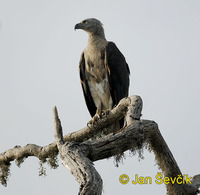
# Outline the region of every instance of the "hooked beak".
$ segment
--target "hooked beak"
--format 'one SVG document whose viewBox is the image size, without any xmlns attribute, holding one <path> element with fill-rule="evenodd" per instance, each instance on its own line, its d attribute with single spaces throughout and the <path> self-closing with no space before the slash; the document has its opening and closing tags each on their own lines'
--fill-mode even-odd
<svg viewBox="0 0 200 195">
<path fill-rule="evenodd" d="M 81 29 L 82 29 L 82 25 L 83 24 L 79 23 L 75 25 L 74 30 Z"/>
</svg>

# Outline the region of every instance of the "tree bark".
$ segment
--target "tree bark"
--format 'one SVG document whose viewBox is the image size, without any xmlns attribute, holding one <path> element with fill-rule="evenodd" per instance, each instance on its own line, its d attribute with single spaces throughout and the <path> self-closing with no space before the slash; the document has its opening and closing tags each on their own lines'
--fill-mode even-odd
<svg viewBox="0 0 200 195">
<path fill-rule="evenodd" d="M 61 125 L 60 120 L 58 117 L 58 115 L 56 107 L 54 108 L 55 128 L 55 137 L 60 156 L 62 161 L 66 168 L 68 168 L 74 176 L 79 183 L 80 185 L 79 195 L 101 195 L 103 183 L 101 178 L 99 174 L 96 170 L 93 165 L 93 162 L 87 157 L 89 153 L 88 148 L 89 147 L 85 144 L 80 145 L 74 142 L 66 141 L 65 143 L 62 133 L 62 129 Z"/>
<path fill-rule="evenodd" d="M 80 190 L 79 194 L 101 194 L 102 190 L 102 180 L 99 174 L 95 169 L 92 162 L 102 159 L 108 158 L 116 155 L 120 155 L 129 150 L 133 151 L 143 147 L 145 143 L 148 144 L 149 148 L 154 152 L 157 163 L 161 170 L 163 175 L 166 177 L 172 178 L 183 177 L 181 172 L 173 156 L 159 130 L 158 126 L 154 121 L 144 120 L 140 120 L 140 118 L 142 107 L 142 99 L 138 96 L 130 96 L 132 97 L 122 99 L 118 105 L 107 115 L 100 120 L 96 122 L 94 126 L 88 126 L 78 131 L 69 134 L 63 137 L 61 124 L 56 108 L 54 108 L 55 126 L 55 134 L 56 142 L 44 147 L 29 144 L 23 148 L 19 146 L 0 154 L 0 166 L 7 164 L 15 159 L 22 159 L 31 156 L 35 156 L 40 159 L 47 158 L 51 156 L 59 151 L 63 163 L 71 172 L 80 184 Z M 188 194 L 194 195 L 198 193 L 198 189 L 200 186 L 200 174 L 193 177 L 191 184 L 181 183 L 181 184 L 170 182 L 167 186 L 167 194 L 171 195 Z M 108 129 L 110 125 L 125 116 L 127 126 L 121 131 L 116 133 L 112 133 L 113 129 Z M 101 132 L 103 128 L 108 128 L 107 134 L 99 138 L 94 137 L 97 133 Z"/>
</svg>

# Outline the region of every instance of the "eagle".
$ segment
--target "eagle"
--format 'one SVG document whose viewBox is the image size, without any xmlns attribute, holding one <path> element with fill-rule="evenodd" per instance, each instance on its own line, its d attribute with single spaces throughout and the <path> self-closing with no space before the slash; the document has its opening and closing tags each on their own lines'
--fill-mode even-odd
<svg viewBox="0 0 200 195">
<path fill-rule="evenodd" d="M 81 29 L 87 32 L 89 35 L 88 43 L 86 47 L 82 52 L 79 64 L 79 70 L 81 83 L 86 104 L 92 119 L 90 122 L 92 124 L 97 120 L 104 114 L 108 112 L 123 98 L 128 96 L 129 86 L 129 77 L 130 71 L 127 63 L 126 62 L 125 58 L 118 48 L 114 42 L 108 41 L 106 40 L 102 23 L 98 20 L 94 18 L 89 18 L 75 25 L 74 29 Z M 123 126 L 120 122 L 120 127 Z"/>
</svg>

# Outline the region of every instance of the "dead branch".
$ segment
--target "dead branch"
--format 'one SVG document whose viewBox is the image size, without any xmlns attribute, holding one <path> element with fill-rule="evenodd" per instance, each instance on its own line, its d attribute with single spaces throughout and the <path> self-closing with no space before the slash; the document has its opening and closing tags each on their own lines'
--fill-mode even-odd
<svg viewBox="0 0 200 195">
<path fill-rule="evenodd" d="M 131 98 L 124 98 L 119 102 L 118 106 L 117 106 L 110 111 L 109 115 L 104 116 L 101 120 L 97 121 L 95 125 L 93 126 L 86 126 L 86 127 L 82 129 L 68 134 L 64 136 L 64 140 L 66 141 L 70 141 L 81 142 L 90 138 L 96 134 L 102 129 L 110 125 L 116 120 L 118 120 L 122 118 L 126 112 L 127 111 L 127 107 L 131 104 Z M 16 160 L 24 159 L 30 156 L 34 156 L 43 161 L 47 158 L 52 157 L 52 155 L 58 154 L 58 150 L 55 142 L 52 143 L 46 146 L 40 146 L 33 144 L 27 144 L 27 145 L 23 147 L 19 146 L 15 146 L 15 147 L 4 152 L 0 154 L 0 165 L 3 164 L 8 164 L 13 161 Z M 132 96 L 137 99 L 134 101 L 138 102 L 142 102 L 139 96 Z"/>
<path fill-rule="evenodd" d="M 28 145 L 22 148 L 18 147 L 8 150 L 0 155 L 0 166 L 7 164 L 11 161 L 30 156 L 35 156 L 40 159 L 49 157 L 48 156 L 51 152 L 56 153 L 58 148 L 63 163 L 72 173 L 80 184 L 80 194 L 96 194 L 89 190 L 91 185 L 94 189 L 98 186 L 97 194 L 101 194 L 102 186 L 102 181 L 100 176 L 91 162 L 117 155 L 119 155 L 128 150 L 132 151 L 142 147 L 146 142 L 154 153 L 158 166 L 161 168 L 163 176 L 172 178 L 181 177 L 183 176 L 173 156 L 161 134 L 156 123 L 153 121 L 143 120 L 139 120 L 141 114 L 142 104 L 141 98 L 137 96 L 133 96 L 122 100 L 121 100 L 117 107 L 112 110 L 109 115 L 103 117 L 102 120 L 97 121 L 95 126 L 86 127 L 81 130 L 74 132 L 63 137 L 62 134 L 62 129 L 56 108 L 54 109 L 55 125 L 55 134 L 56 142 L 44 147 L 33 145 Z M 167 194 L 173 195 L 176 194 L 197 194 L 200 186 L 200 175 L 195 175 L 190 183 L 181 183 L 181 184 L 169 182 L 167 186 Z M 97 133 L 103 128 L 107 127 L 115 121 L 120 119 L 125 116 L 128 127 L 124 130 L 115 134 L 111 133 L 100 138 L 91 140 L 90 138 Z"/>
<path fill-rule="evenodd" d="M 82 195 L 101 195 L 102 191 L 102 180 L 99 174 L 96 170 L 93 165 L 93 163 L 90 159 L 86 157 L 89 153 L 88 148 L 88 146 L 84 144 L 80 145 L 72 141 L 72 142 L 68 141 L 64 142 L 60 120 L 58 117 L 58 115 L 56 107 L 54 108 L 55 128 L 55 137 L 60 156 L 63 163 L 71 172 L 79 183 L 80 185 L 80 189 L 79 194 Z"/>
</svg>

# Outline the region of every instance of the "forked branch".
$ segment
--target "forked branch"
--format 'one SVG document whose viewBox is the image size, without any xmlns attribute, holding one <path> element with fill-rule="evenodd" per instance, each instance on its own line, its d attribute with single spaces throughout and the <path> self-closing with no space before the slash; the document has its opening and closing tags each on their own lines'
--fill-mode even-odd
<svg viewBox="0 0 200 195">
<path fill-rule="evenodd" d="M 100 120 L 96 122 L 95 126 L 88 126 L 78 131 L 69 134 L 63 137 L 61 124 L 56 107 L 54 108 L 55 128 L 55 134 L 56 142 L 44 147 L 33 145 L 30 144 L 24 147 L 16 147 L 0 154 L 0 166 L 8 164 L 14 160 L 30 156 L 37 156 L 39 159 L 48 158 L 51 153 L 55 154 L 59 151 L 63 163 L 71 172 L 80 184 L 80 190 L 79 194 L 101 194 L 102 190 L 102 179 L 94 167 L 92 162 L 103 159 L 122 154 L 126 151 L 129 150 L 133 151 L 144 146 L 144 144 L 148 144 L 149 148 L 154 152 L 157 163 L 160 168 L 161 168 L 163 176 L 172 178 L 181 177 L 183 176 L 173 156 L 161 134 L 156 123 L 154 121 L 144 120 L 140 120 L 140 118 L 142 107 L 142 99 L 138 96 L 133 96 L 122 99 L 118 105 L 107 115 Z M 167 186 L 167 194 L 172 195 L 176 195 L 180 194 L 187 195 L 189 194 L 194 195 L 198 193 L 198 189 L 200 186 L 200 175 L 195 175 L 190 183 L 181 183 L 181 184 L 169 182 Z M 121 119 L 125 116 L 127 128 L 123 131 L 113 134 L 111 129 L 108 128 L 114 121 Z M 99 138 L 95 138 L 95 135 L 102 131 L 101 130 L 107 128 L 107 129 L 106 134 Z"/>
</svg>

